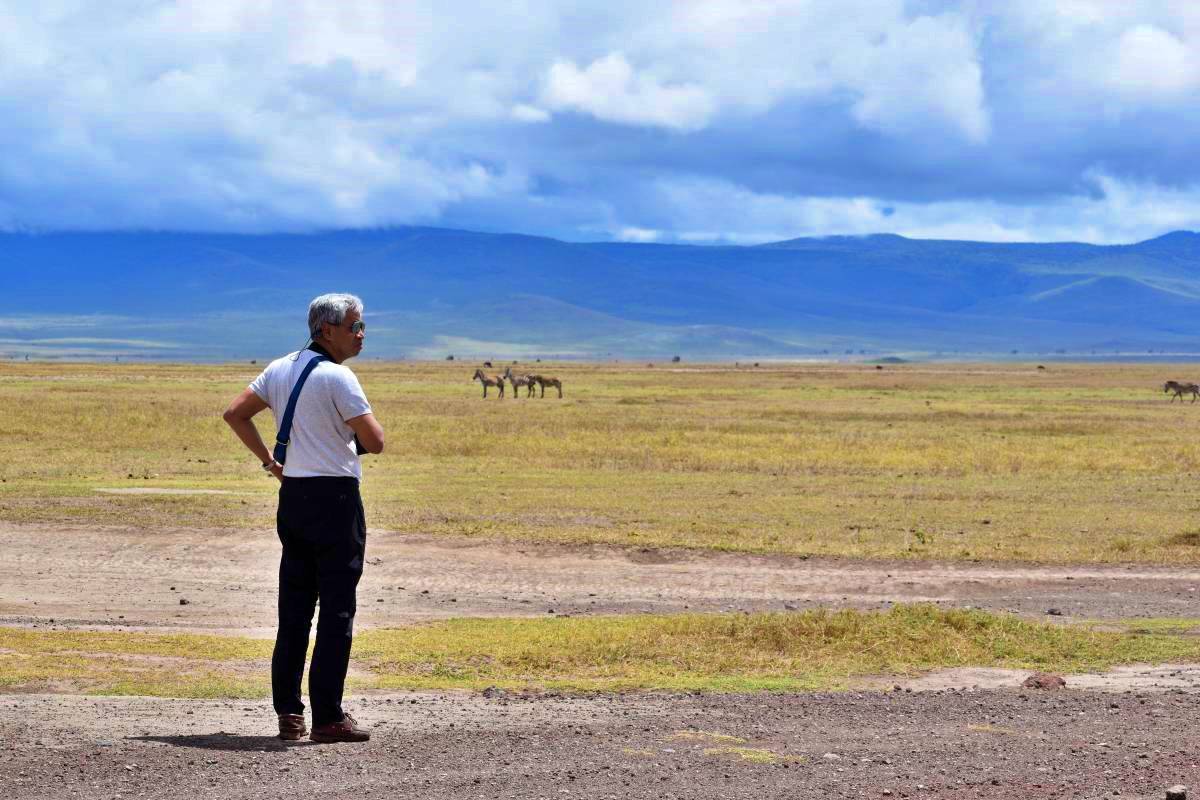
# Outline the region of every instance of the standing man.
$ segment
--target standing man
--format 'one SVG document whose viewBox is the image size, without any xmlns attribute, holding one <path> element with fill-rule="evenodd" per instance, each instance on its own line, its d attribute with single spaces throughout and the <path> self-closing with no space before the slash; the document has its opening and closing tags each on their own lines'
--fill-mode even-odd
<svg viewBox="0 0 1200 800">
<path fill-rule="evenodd" d="M 298 740 L 306 734 L 301 684 L 314 608 L 320 599 L 316 640 L 309 676 L 313 726 L 310 739 L 320 742 L 362 742 L 371 737 L 341 706 L 352 641 L 357 586 L 364 565 L 366 525 L 359 489 L 361 475 L 360 452 L 382 453 L 385 436 L 354 373 L 342 363 L 362 352 L 365 333 L 362 300 L 351 294 L 325 294 L 314 299 L 308 309 L 308 330 L 313 343 L 306 349 L 273 361 L 228 407 L 223 418 L 269 474 L 281 482 L 276 524 L 282 547 L 279 575 L 279 624 L 272 660 L 272 692 L 282 740 Z M 274 460 L 251 419 L 266 407 L 272 410 L 278 430 L 298 381 L 312 360 L 317 359 L 296 397 L 291 427 L 282 464 Z"/>
</svg>

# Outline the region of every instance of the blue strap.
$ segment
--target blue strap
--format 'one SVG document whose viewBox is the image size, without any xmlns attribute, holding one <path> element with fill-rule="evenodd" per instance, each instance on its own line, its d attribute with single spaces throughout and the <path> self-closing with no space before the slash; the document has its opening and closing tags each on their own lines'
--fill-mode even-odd
<svg viewBox="0 0 1200 800">
<path fill-rule="evenodd" d="M 318 355 L 310 360 L 301 373 L 297 382 L 291 392 L 277 435 L 273 456 L 274 460 L 281 465 L 285 463 L 286 455 L 296 404 L 302 388 L 309 375 L 318 364 L 329 359 L 324 356 Z"/>
</svg>

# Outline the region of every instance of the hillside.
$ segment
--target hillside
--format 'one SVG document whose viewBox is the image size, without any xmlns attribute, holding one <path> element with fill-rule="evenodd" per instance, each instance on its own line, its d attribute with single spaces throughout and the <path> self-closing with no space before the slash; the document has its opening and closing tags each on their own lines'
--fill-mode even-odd
<svg viewBox="0 0 1200 800">
<path fill-rule="evenodd" d="M 354 291 L 366 299 L 370 355 L 388 357 L 559 355 L 576 357 L 693 358 L 804 357 L 853 351 L 999 353 L 1090 349 L 1200 351 L 1200 338 L 1188 323 L 1200 309 L 1200 234 L 1180 231 L 1133 245 L 1006 244 L 908 239 L 893 235 L 797 239 L 752 247 L 561 242 L 541 237 L 413 227 L 294 235 L 139 233 L 0 234 L 0 273 L 8 290 L 0 301 L 0 353 L 7 355 L 218 359 L 264 358 L 304 342 L 304 306 L 313 295 L 330 290 Z"/>
</svg>

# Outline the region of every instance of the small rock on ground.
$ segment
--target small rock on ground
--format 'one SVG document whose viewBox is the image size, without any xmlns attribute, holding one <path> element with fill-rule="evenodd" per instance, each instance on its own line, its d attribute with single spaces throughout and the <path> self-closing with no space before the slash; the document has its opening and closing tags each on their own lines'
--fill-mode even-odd
<svg viewBox="0 0 1200 800">
<path fill-rule="evenodd" d="M 1060 676 L 1048 673 L 1036 672 L 1026 678 L 1022 685 L 1025 688 L 1052 690 L 1065 688 L 1066 684 L 1065 679 Z"/>
</svg>

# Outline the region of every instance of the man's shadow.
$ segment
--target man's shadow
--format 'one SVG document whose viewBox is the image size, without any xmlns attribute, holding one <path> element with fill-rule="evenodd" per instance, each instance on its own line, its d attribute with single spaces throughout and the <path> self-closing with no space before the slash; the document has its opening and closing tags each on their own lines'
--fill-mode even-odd
<svg viewBox="0 0 1200 800">
<path fill-rule="evenodd" d="M 126 736 L 129 741 L 157 742 L 173 746 L 209 750 L 256 752 L 270 751 L 281 752 L 294 748 L 311 746 L 317 743 L 306 740 L 288 741 L 281 740 L 276 736 L 244 735 L 220 732 L 210 734 Z"/>
</svg>

